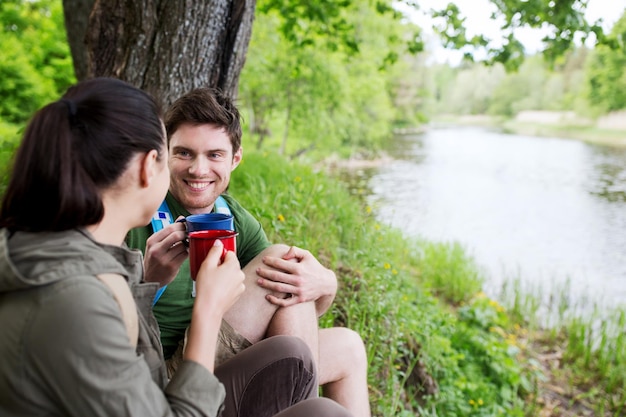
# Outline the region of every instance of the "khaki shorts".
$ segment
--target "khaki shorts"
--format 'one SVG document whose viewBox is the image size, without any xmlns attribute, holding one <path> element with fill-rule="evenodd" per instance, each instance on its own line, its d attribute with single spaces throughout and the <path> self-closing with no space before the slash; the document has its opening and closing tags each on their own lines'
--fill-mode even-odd
<svg viewBox="0 0 626 417">
<path fill-rule="evenodd" d="M 250 342 L 229 325 L 226 321 L 222 320 L 218 338 L 217 348 L 215 362 L 215 368 L 245 349 L 252 345 Z M 166 359 L 168 378 L 171 378 L 182 362 L 184 348 L 187 338 L 187 333 L 186 331 L 184 340 L 181 340 L 177 349 L 170 359 Z"/>
</svg>

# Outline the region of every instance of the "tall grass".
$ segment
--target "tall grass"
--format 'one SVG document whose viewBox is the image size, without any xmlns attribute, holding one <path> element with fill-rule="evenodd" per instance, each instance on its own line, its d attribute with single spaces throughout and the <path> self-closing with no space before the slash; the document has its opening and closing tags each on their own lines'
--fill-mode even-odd
<svg viewBox="0 0 626 417">
<path fill-rule="evenodd" d="M 532 389 L 532 377 L 518 361 L 520 351 L 504 308 L 481 293 L 481 271 L 458 244 L 436 243 L 407 239 L 401 232 L 378 223 L 371 210 L 351 195 L 343 185 L 308 166 L 293 164 L 272 154 L 247 154 L 241 166 L 234 173 L 230 192 L 262 222 L 271 240 L 294 244 L 309 250 L 338 274 L 339 290 L 333 307 L 321 320 L 321 326 L 347 326 L 359 332 L 366 343 L 369 361 L 369 383 L 373 414 L 379 416 L 461 416 L 524 415 L 524 395 Z"/>
<path fill-rule="evenodd" d="M 558 367 L 553 370 L 555 380 L 570 386 L 572 393 L 571 403 L 582 403 L 597 416 L 614 416 L 626 414 L 626 314 L 626 308 L 607 308 L 600 304 L 600 300 L 590 300 L 585 298 L 573 299 L 568 281 L 559 286 L 546 288 L 523 285 L 520 276 L 510 280 L 503 286 L 500 297 L 509 308 L 509 314 L 515 322 L 524 324 L 534 333 L 535 343 L 541 342 L 543 349 L 561 353 L 562 357 Z"/>
</svg>

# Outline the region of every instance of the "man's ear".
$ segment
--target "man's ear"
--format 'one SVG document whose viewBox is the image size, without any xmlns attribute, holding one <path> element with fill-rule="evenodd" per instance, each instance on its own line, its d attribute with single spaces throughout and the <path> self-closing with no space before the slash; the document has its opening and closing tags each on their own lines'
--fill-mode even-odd
<svg viewBox="0 0 626 417">
<path fill-rule="evenodd" d="M 148 187 L 151 183 L 152 179 L 158 174 L 158 151 L 154 149 L 145 154 L 141 159 L 140 170 L 140 182 L 142 187 Z"/>
<path fill-rule="evenodd" d="M 233 171 L 235 170 L 242 160 L 243 154 L 243 149 L 241 146 L 236 153 L 233 155 L 233 165 L 231 171 Z"/>
</svg>

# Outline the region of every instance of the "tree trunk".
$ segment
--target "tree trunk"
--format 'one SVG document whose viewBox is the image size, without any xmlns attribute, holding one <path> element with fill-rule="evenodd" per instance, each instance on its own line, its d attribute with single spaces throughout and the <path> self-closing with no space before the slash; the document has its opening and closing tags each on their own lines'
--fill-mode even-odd
<svg viewBox="0 0 626 417">
<path fill-rule="evenodd" d="M 89 16 L 96 0 L 63 0 L 64 18 L 65 26 L 70 50 L 72 55 L 75 75 L 78 80 L 84 80 L 87 76 L 88 65 L 87 60 L 88 58 L 85 43 L 85 38 L 87 31 Z"/>
<path fill-rule="evenodd" d="M 194 88 L 205 86 L 221 88 L 230 98 L 235 98 L 237 94 L 239 75 L 244 64 L 251 33 L 256 0 L 142 0 L 132 1 L 110 0 L 97 0 L 93 6 L 85 37 L 88 60 L 87 76 L 107 76 L 122 79 L 153 94 L 165 108 L 181 95 Z M 71 5 L 86 4 L 91 0 L 64 0 L 66 16 Z M 77 26 L 68 31 L 68 38 L 80 39 Z M 80 53 L 72 49 L 75 61 Z"/>
</svg>

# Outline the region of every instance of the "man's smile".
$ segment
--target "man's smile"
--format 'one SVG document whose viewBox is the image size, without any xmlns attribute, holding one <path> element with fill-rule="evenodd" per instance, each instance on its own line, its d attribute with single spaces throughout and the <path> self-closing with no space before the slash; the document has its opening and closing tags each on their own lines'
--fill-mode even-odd
<svg viewBox="0 0 626 417">
<path fill-rule="evenodd" d="M 193 181 L 185 181 L 189 187 L 195 190 L 200 191 L 207 189 L 207 188 L 213 184 L 214 184 L 214 181 L 205 181 L 201 182 Z"/>
</svg>

